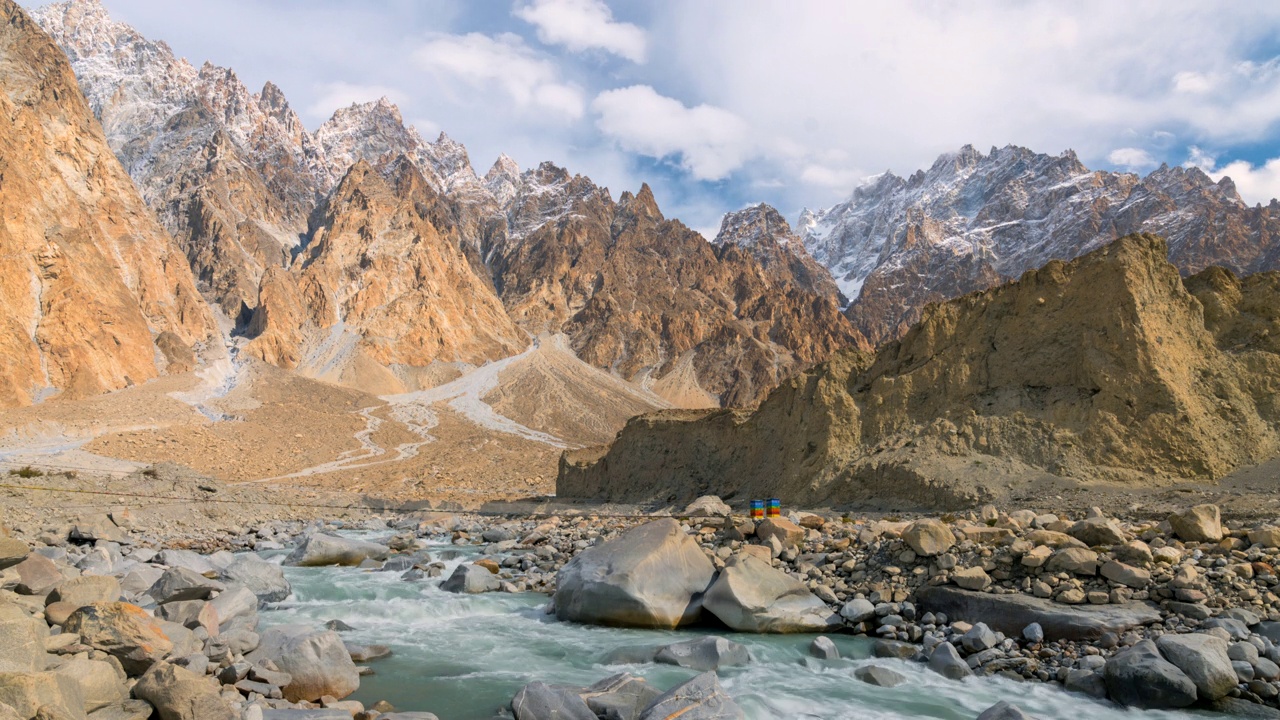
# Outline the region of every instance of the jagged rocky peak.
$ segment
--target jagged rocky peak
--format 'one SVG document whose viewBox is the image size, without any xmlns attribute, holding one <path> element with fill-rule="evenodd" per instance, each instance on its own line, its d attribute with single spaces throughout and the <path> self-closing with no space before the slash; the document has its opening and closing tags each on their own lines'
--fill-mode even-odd
<svg viewBox="0 0 1280 720">
<path fill-rule="evenodd" d="M 906 182 L 888 172 L 855 189 L 847 201 L 828 209 L 803 212 L 798 223 L 807 250 L 829 270 L 845 295 L 853 301 L 847 312 L 856 325 L 876 344 L 897 337 L 916 320 L 923 305 L 994 285 L 1053 260 L 1075 258 L 1130 232 L 1151 232 L 1167 236 L 1172 260 L 1183 272 L 1195 272 L 1212 264 L 1223 264 L 1240 273 L 1276 267 L 1280 244 L 1273 228 L 1280 220 L 1267 209 L 1246 209 L 1230 181 L 1215 183 L 1200 170 L 1163 167 L 1142 179 L 1133 174 L 1089 170 L 1070 149 L 1054 157 L 1011 145 L 983 154 L 971 146 L 941 156 L 928 170 L 914 172 Z"/>
<path fill-rule="evenodd" d="M 624 191 L 620 197 L 618 203 L 620 211 L 640 217 L 648 218 L 656 221 L 660 221 L 665 219 L 660 210 L 651 188 L 647 183 L 642 183 L 641 188 L 634 196 L 628 191 Z"/>
<path fill-rule="evenodd" d="M 754 247 L 767 240 L 783 246 L 787 246 L 798 240 L 788 223 L 776 209 L 764 202 L 738 211 L 728 213 L 723 217 L 720 229 L 713 242 L 718 245 L 733 244 L 748 248 Z"/>
<path fill-rule="evenodd" d="M 521 183 L 521 173 L 518 164 L 503 152 L 495 161 L 483 178 L 483 184 L 486 189 L 500 206 L 506 206 L 518 193 Z"/>
<path fill-rule="evenodd" d="M 805 250 L 803 244 L 780 213 L 769 204 L 762 203 L 724 215 L 719 233 L 713 241 L 723 255 L 728 248 L 738 248 L 754 257 L 771 281 L 785 287 L 795 285 L 842 306 L 847 303 L 826 268 L 814 261 Z"/>
<path fill-rule="evenodd" d="M 405 127 L 399 108 L 385 96 L 375 101 L 356 103 L 338 110 L 312 134 L 314 139 L 324 153 L 330 185 L 335 184 L 352 164 L 361 159 L 374 161 L 386 154 L 405 154 L 415 157 L 425 143 L 415 130 Z"/>
</svg>

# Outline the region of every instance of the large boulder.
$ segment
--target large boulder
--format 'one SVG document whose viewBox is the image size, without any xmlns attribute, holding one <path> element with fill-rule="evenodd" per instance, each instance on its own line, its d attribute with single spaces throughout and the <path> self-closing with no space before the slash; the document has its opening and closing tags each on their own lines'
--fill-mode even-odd
<svg viewBox="0 0 1280 720">
<path fill-rule="evenodd" d="M 582 690 L 579 694 L 596 717 L 608 720 L 629 720 L 636 717 L 663 693 L 642 678 L 626 673 L 620 673 L 605 678 L 589 687 Z"/>
<path fill-rule="evenodd" d="M 717 496 L 713 495 L 709 495 L 699 497 L 687 506 L 683 514 L 692 517 L 719 516 L 729 516 L 732 512 L 731 508 Z"/>
<path fill-rule="evenodd" d="M 1093 576 L 1097 574 L 1098 564 L 1098 553 L 1088 549 L 1069 547 L 1057 551 L 1047 563 L 1045 567 L 1048 572 L 1066 572 L 1080 576 Z"/>
<path fill-rule="evenodd" d="M 1228 643 L 1221 638 L 1206 634 L 1164 634 L 1156 641 L 1157 648 L 1164 658 L 1179 668 L 1196 686 L 1198 699 L 1213 701 L 1225 696 L 1236 687 L 1237 678 L 1228 654 Z"/>
<path fill-rule="evenodd" d="M 977 720 L 1036 720 L 1034 718 L 1023 711 L 1018 707 L 1006 701 L 1001 701 L 984 711 L 978 716 Z"/>
<path fill-rule="evenodd" d="M 292 682 L 282 689 L 285 698 L 292 702 L 317 700 L 326 695 L 341 699 L 353 693 L 359 686 L 359 674 L 340 636 L 334 631 L 317 631 L 302 625 L 286 625 L 269 628 L 261 634 L 258 647 L 245 657 L 252 665 L 268 658 L 292 678 Z"/>
<path fill-rule="evenodd" d="M 1126 536 L 1118 522 L 1113 519 L 1104 517 L 1091 517 L 1076 523 L 1068 529 L 1068 534 L 1090 547 L 1122 545 L 1126 540 Z"/>
<path fill-rule="evenodd" d="M 770 563 L 754 555 L 740 554 L 731 557 L 703 598 L 703 607 L 734 630 L 758 633 L 804 633 L 823 632 L 842 624 L 838 615 L 797 579 L 772 567 Z"/>
<path fill-rule="evenodd" d="M 669 720 L 677 717 L 683 720 L 744 720 L 745 716 L 742 710 L 724 690 L 714 672 L 705 672 L 661 695 L 640 714 L 638 720 Z"/>
<path fill-rule="evenodd" d="M 242 586 L 231 586 L 210 601 L 209 605 L 217 614 L 221 629 L 231 629 L 233 622 L 240 618 L 253 618 L 252 626 L 256 628 L 256 619 L 258 603 L 258 598 L 252 591 Z"/>
<path fill-rule="evenodd" d="M 30 553 L 30 547 L 24 542 L 15 538 L 10 537 L 0 536 L 0 569 L 4 569 L 17 564 L 24 560 Z"/>
<path fill-rule="evenodd" d="M 71 678 L 53 671 L 17 673 L 0 672 L 0 707 L 9 706 L 15 710 L 22 719 L 41 718 L 55 718 L 59 720 L 85 720 L 84 700 L 80 693 L 80 686 Z"/>
<path fill-rule="evenodd" d="M 936 519 L 923 519 L 913 522 L 902 534 L 902 538 L 918 556 L 931 557 L 942 554 L 954 546 L 956 539 L 954 534 L 947 525 Z"/>
<path fill-rule="evenodd" d="M 805 529 L 784 518 L 778 517 L 764 519 L 756 525 L 755 534 L 760 541 L 766 543 L 772 538 L 776 538 L 781 548 L 798 547 L 804 541 L 806 534 Z"/>
<path fill-rule="evenodd" d="M 83 576 L 64 580 L 55 587 L 46 598 L 46 606 L 55 602 L 67 603 L 77 608 L 101 602 L 113 602 L 119 600 L 121 595 L 121 586 L 119 580 L 110 576 Z"/>
<path fill-rule="evenodd" d="M 71 658 L 52 671 L 72 679 L 78 685 L 83 703 L 83 708 L 86 713 L 91 713 L 102 708 L 124 703 L 129 697 L 129 691 L 125 684 L 127 677 L 117 666 L 109 662 L 84 658 Z"/>
<path fill-rule="evenodd" d="M 1168 520 L 1175 534 L 1182 540 L 1192 542 L 1217 542 L 1223 539 L 1220 511 L 1216 505 L 1202 504 L 1193 507 L 1181 512 L 1170 514 Z"/>
<path fill-rule="evenodd" d="M 45 623 L 32 617 L 16 605 L 6 602 L 0 601 L 0 672 L 26 672 L 44 670 L 46 659 L 44 643 L 49 631 Z"/>
<path fill-rule="evenodd" d="M 206 600 L 226 588 L 223 584 L 186 568 L 173 567 L 164 571 L 160 578 L 146 592 L 159 603 L 196 600 Z"/>
<path fill-rule="evenodd" d="M 1133 646 L 1118 653 L 1106 662 L 1103 672 L 1109 697 L 1114 701 L 1126 706 L 1148 709 L 1177 708 L 1189 706 L 1197 700 L 1197 689 L 1193 681 L 1176 666 L 1164 659 L 1160 654 L 1155 643 L 1149 640 L 1142 640 Z"/>
<path fill-rule="evenodd" d="M 80 543 L 92 543 L 100 540 L 121 543 L 129 542 L 128 534 L 114 523 L 107 514 L 100 513 L 74 518 L 68 536 L 69 541 Z"/>
<path fill-rule="evenodd" d="M 523 687 L 516 695 L 512 701 L 511 707 L 516 720 L 597 720 L 597 716 L 588 706 L 581 696 L 572 689 L 565 687 L 550 686 L 542 682 L 534 682 Z"/>
<path fill-rule="evenodd" d="M 23 595 L 42 596 L 46 595 L 57 585 L 64 580 L 64 576 L 57 566 L 51 560 L 37 553 L 32 553 L 11 568 L 18 576 L 18 583 L 15 588 L 16 592 Z"/>
<path fill-rule="evenodd" d="M 1069 640 L 1096 640 L 1108 633 L 1120 634 L 1136 626 L 1160 622 L 1162 618 L 1159 608 L 1144 602 L 1121 604 L 1070 606 L 1021 594 L 1002 595 L 974 592 L 946 586 L 925 586 L 917 592 L 918 604 L 926 611 L 946 614 L 948 618 L 963 620 L 973 623 L 984 622 L 992 629 L 1013 637 L 1019 636 L 1026 627 L 1034 623 L 1040 625 L 1046 641 Z"/>
<path fill-rule="evenodd" d="M 83 643 L 116 657 L 129 675 L 136 675 L 146 671 L 151 665 L 165 657 L 173 650 L 174 644 L 164 632 L 159 622 L 140 607 L 128 603 L 114 602 L 110 603 L 97 603 L 82 607 L 71 614 L 63 626 L 64 632 L 78 633 Z"/>
<path fill-rule="evenodd" d="M 441 590 L 456 593 L 477 594 L 499 590 L 501 586 L 501 580 L 490 570 L 482 566 L 473 564 L 463 564 L 458 566 L 448 579 L 441 584 Z"/>
<path fill-rule="evenodd" d="M 745 646 L 722 637 L 708 636 L 698 639 L 675 643 L 658 648 L 653 658 L 655 662 L 682 667 L 698 671 L 714 671 L 721 667 L 745 665 L 750 662 L 749 651 Z"/>
<path fill-rule="evenodd" d="M 959 680 L 972 675 L 972 671 L 964 660 L 960 656 L 954 645 L 949 642 L 943 642 L 936 646 L 930 654 L 928 665 L 931 670 L 949 679 Z"/>
<path fill-rule="evenodd" d="M 389 553 L 389 549 L 382 545 L 366 541 L 341 537 L 320 533 L 315 533 L 305 538 L 302 543 L 289 554 L 285 561 L 286 564 L 296 566 L 356 566 L 367 559 L 385 560 Z"/>
<path fill-rule="evenodd" d="M 715 569 L 698 544 L 672 519 L 661 519 L 629 530 L 616 538 L 579 553 L 558 572 L 554 605 L 559 619 L 592 624 L 670 629 L 697 621 L 701 615 L 703 594 L 714 577 Z"/>
<path fill-rule="evenodd" d="M 237 557 L 234 561 L 221 570 L 220 576 L 222 580 L 245 586 L 256 595 L 261 603 L 278 602 L 287 599 L 292 592 L 291 584 L 286 580 L 282 567 L 252 555 L 243 555 Z"/>
<path fill-rule="evenodd" d="M 238 716 L 222 698 L 215 682 L 169 663 L 157 663 L 139 679 L 133 690 L 134 695 L 154 706 L 161 720 L 240 720 Z"/>
<path fill-rule="evenodd" d="M 178 567 L 186 569 L 207 577 L 216 575 L 217 569 L 207 557 L 191 550 L 175 549 L 165 549 L 156 555 L 155 562 L 170 567 Z"/>
</svg>

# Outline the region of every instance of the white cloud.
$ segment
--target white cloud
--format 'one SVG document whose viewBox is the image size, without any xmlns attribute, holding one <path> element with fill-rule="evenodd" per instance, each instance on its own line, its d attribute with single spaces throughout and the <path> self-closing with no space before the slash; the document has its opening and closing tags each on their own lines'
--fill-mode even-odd
<svg viewBox="0 0 1280 720">
<path fill-rule="evenodd" d="M 1194 145 L 1188 148 L 1188 160 L 1183 164 L 1188 167 L 1196 167 L 1207 173 L 1211 173 L 1215 169 L 1217 160 L 1215 156 Z"/>
<path fill-rule="evenodd" d="M 1210 79 L 1201 73 L 1188 71 L 1176 74 L 1173 79 L 1174 89 L 1178 93 L 1201 94 L 1206 93 L 1213 89 L 1213 84 Z"/>
<path fill-rule="evenodd" d="M 342 82 L 322 83 L 317 89 L 320 94 L 306 109 L 312 115 L 328 117 L 336 110 L 357 103 L 371 102 L 384 97 L 399 105 L 407 97 L 399 90 L 381 85 L 365 85 Z"/>
<path fill-rule="evenodd" d="M 691 108 L 674 99 L 659 94 L 651 86 L 638 85 L 601 93 L 592 103 L 592 109 L 598 114 L 597 127 L 625 150 L 660 159 L 679 155 L 681 166 L 699 180 L 721 180 L 740 167 L 753 153 L 748 124 L 738 116 L 723 109 L 704 104 Z"/>
<path fill-rule="evenodd" d="M 831 188 L 846 193 L 862 179 L 863 173 L 854 168 L 833 168 L 817 164 L 812 164 L 804 167 L 800 174 L 801 181 L 810 184 Z"/>
<path fill-rule="evenodd" d="M 1158 163 L 1152 155 L 1145 150 L 1138 148 L 1126 147 L 1114 150 L 1109 154 L 1107 159 L 1112 164 L 1133 171 L 1140 171 L 1155 167 Z"/>
<path fill-rule="evenodd" d="M 538 38 L 544 43 L 561 45 L 574 52 L 598 49 L 612 53 L 637 63 L 643 63 L 646 57 L 647 39 L 645 31 L 634 24 L 614 21 L 609 7 L 601 0 L 535 0 L 530 4 L 518 7 L 513 14 L 537 27 Z"/>
<path fill-rule="evenodd" d="M 474 88 L 492 86 L 500 88 L 519 108 L 544 110 L 569 119 L 578 119 L 584 114 L 585 100 L 579 88 L 562 80 L 557 65 L 530 49 L 517 35 L 506 33 L 493 37 L 478 33 L 437 36 L 413 52 L 418 65 L 445 78 L 460 81 Z"/>
</svg>

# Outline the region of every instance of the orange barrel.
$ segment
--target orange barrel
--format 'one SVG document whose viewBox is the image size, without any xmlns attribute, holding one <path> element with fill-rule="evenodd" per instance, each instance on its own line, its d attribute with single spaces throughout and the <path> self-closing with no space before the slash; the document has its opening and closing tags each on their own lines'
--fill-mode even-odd
<svg viewBox="0 0 1280 720">
<path fill-rule="evenodd" d="M 780 500 L 777 498 L 770 498 L 768 501 L 768 505 L 767 516 L 771 518 L 780 517 Z"/>
<path fill-rule="evenodd" d="M 765 500 L 751 500 L 750 503 L 751 513 L 750 515 L 752 520 L 762 520 L 765 516 Z"/>
</svg>

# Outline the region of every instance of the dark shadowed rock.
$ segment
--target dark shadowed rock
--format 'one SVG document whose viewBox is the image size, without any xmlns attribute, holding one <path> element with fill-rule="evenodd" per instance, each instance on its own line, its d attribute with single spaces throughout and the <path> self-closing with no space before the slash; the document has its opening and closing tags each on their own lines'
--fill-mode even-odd
<svg viewBox="0 0 1280 720">
<path fill-rule="evenodd" d="M 945 613 L 951 619 L 986 623 L 990 628 L 1010 636 L 1018 636 L 1025 627 L 1033 623 L 1039 623 L 1047 641 L 1097 639 L 1109 631 L 1118 634 L 1136 626 L 1158 622 L 1162 619 L 1158 609 L 1147 603 L 1131 603 L 1123 605 L 1088 606 L 1069 606 L 1025 595 L 998 595 L 974 592 L 952 587 L 934 586 L 920 589 L 916 595 L 923 610 Z"/>
<path fill-rule="evenodd" d="M 1179 668 L 1163 658 L 1152 640 L 1143 640 L 1131 647 L 1118 653 L 1106 662 L 1103 673 L 1109 696 L 1114 701 L 1126 706 L 1150 709 L 1187 707 L 1196 701 L 1197 693 L 1196 686 Z"/>
<path fill-rule="evenodd" d="M 673 688 L 659 697 L 639 716 L 638 720 L 670 720 L 675 717 L 684 720 L 744 720 L 745 716 L 742 710 L 724 690 L 714 672 L 705 672 L 686 682 Z"/>
</svg>

